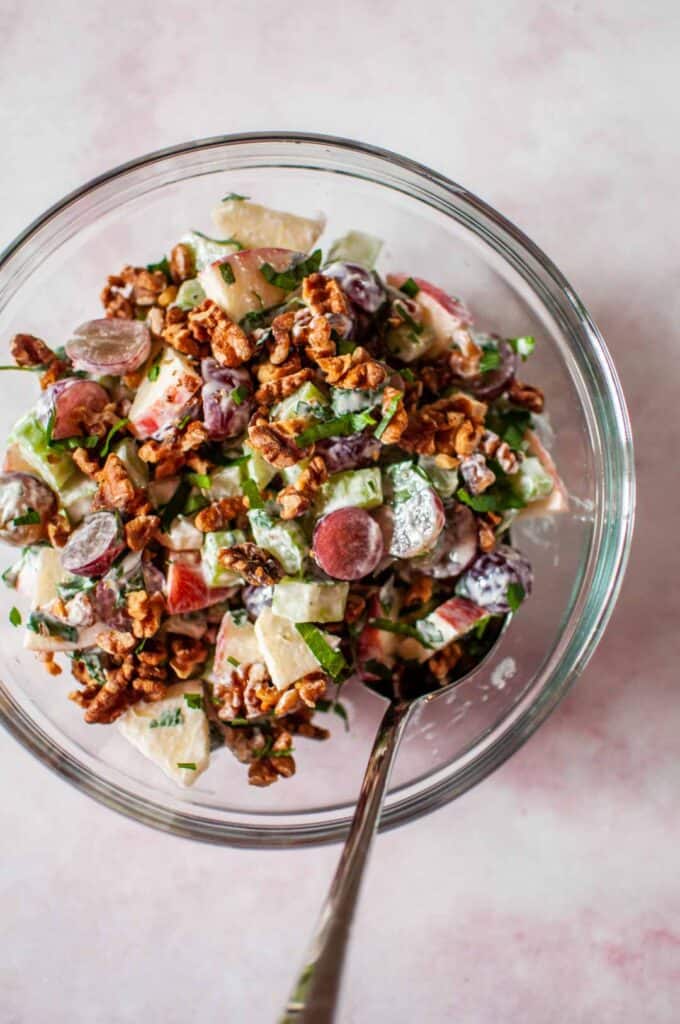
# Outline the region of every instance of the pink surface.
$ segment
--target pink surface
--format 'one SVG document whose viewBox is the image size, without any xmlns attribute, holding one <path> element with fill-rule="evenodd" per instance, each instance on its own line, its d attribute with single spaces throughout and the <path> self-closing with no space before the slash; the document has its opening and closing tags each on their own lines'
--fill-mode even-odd
<svg viewBox="0 0 680 1024">
<path fill-rule="evenodd" d="M 529 744 L 481 787 L 438 813 L 377 841 L 349 959 L 339 1024 L 466 1021 L 475 1024 L 671 1023 L 680 1019 L 680 891 L 676 882 L 680 835 L 680 702 L 678 692 L 677 442 L 679 267 L 677 45 L 680 17 L 671 2 L 573 5 L 513 0 L 498 5 L 375 3 L 347 0 L 343 17 L 305 0 L 290 12 L 275 4 L 188 7 L 173 0 L 154 6 L 67 3 L 46 18 L 44 5 L 30 0 L 0 9 L 3 160 L 0 164 L 3 242 L 62 193 L 124 158 L 190 137 L 228 131 L 295 127 L 354 136 L 410 154 L 465 183 L 511 217 L 553 257 L 591 309 L 609 344 L 624 383 L 636 434 L 641 506 L 630 571 L 607 636 L 577 687 Z M 59 782 L 6 737 L 2 739 L 2 1020 L 12 1024 L 207 1020 L 272 1022 L 296 968 L 336 858 L 336 849 L 256 854 L 203 847 L 157 834 L 112 815 Z"/>
</svg>

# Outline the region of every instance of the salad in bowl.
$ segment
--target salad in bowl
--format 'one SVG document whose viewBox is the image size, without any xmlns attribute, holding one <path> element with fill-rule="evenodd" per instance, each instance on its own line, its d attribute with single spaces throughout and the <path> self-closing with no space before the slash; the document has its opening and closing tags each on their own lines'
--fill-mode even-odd
<svg viewBox="0 0 680 1024">
<path fill-rule="evenodd" d="M 482 658 L 532 590 L 532 567 L 510 537 L 517 516 L 553 514 L 567 509 L 567 494 L 547 449 L 543 393 L 522 378 L 535 338 L 484 334 L 463 303 L 405 266 L 379 274 L 380 240 L 353 230 L 321 252 L 322 220 L 278 212 L 231 193 L 213 211 L 219 239 L 194 230 L 175 242 L 159 262 L 124 268 L 108 278 L 100 296 L 105 316 L 82 323 L 64 340 L 17 333 L 10 345 L 16 368 L 37 374 L 41 392 L 10 433 L 0 485 L 0 539 L 21 551 L 2 579 L 18 593 L 10 618 L 51 675 L 60 675 L 67 658 L 77 686 L 68 694 L 90 724 L 112 725 L 180 785 L 191 785 L 225 747 L 247 766 L 249 782 L 262 787 L 295 774 L 294 743 L 329 736 L 317 713 L 346 715 L 340 690 L 352 678 L 385 692 L 396 686 L 424 692 L 464 675 Z"/>
</svg>

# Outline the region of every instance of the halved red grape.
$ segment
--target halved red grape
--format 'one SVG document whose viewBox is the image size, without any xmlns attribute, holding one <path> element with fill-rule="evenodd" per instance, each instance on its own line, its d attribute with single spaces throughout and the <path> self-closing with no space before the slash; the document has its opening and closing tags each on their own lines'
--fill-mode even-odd
<svg viewBox="0 0 680 1024">
<path fill-rule="evenodd" d="M 132 621 L 126 609 L 126 603 L 122 595 L 122 589 L 119 582 L 106 578 L 98 580 L 93 592 L 93 601 L 97 617 L 101 621 L 112 628 L 121 631 L 131 630 Z"/>
<path fill-rule="evenodd" d="M 245 431 L 252 411 L 252 382 L 249 372 L 244 368 L 229 368 L 220 366 L 214 359 L 203 359 L 201 366 L 202 374 L 205 381 L 202 390 L 203 414 L 205 424 L 212 440 L 221 440 L 236 437 Z M 233 396 L 235 391 L 237 395 L 236 401 Z"/>
<path fill-rule="evenodd" d="M 454 382 L 478 398 L 487 401 L 491 401 L 501 395 L 509 386 L 515 374 L 516 368 L 516 356 L 510 345 L 505 340 L 501 340 L 496 344 L 501 361 L 497 367 L 484 373 L 469 377 L 456 376 L 454 371 Z"/>
<path fill-rule="evenodd" d="M 77 328 L 72 339 L 65 346 L 66 352 L 76 369 L 99 375 L 122 375 L 132 372 L 140 367 L 149 356 L 151 343 L 149 329 L 143 322 L 113 318 L 103 318 L 86 322 Z"/>
<path fill-rule="evenodd" d="M 44 394 L 41 400 L 40 420 L 45 424 L 53 413 L 52 439 L 59 440 L 85 433 L 82 416 L 86 413 L 98 413 L 111 401 L 108 392 L 97 382 L 74 378 L 59 381 L 52 385 Z"/>
<path fill-rule="evenodd" d="M 343 290 L 354 305 L 360 310 L 369 314 L 375 314 L 385 301 L 387 296 L 386 290 L 377 274 L 358 264 L 343 262 L 335 262 L 323 269 L 323 275 L 336 279 Z"/>
<path fill-rule="evenodd" d="M 56 509 L 56 497 L 47 485 L 33 475 L 23 472 L 2 472 L 0 476 L 0 539 L 10 545 L 23 546 L 35 543 L 43 538 L 46 532 L 46 523 Z"/>
<path fill-rule="evenodd" d="M 447 512 L 447 523 L 434 548 L 415 563 L 413 565 L 418 571 L 436 578 L 450 578 L 460 575 L 474 560 L 477 554 L 478 542 L 476 519 L 471 509 L 460 503 L 456 503 L 453 508 Z"/>
<path fill-rule="evenodd" d="M 83 522 L 71 535 L 61 553 L 62 566 L 69 572 L 86 577 L 99 577 L 106 573 L 125 546 L 122 527 L 118 516 L 108 511 L 100 511 L 86 518 Z"/>
<path fill-rule="evenodd" d="M 438 494 L 431 487 L 423 487 L 406 500 L 397 502 L 393 506 L 393 531 L 389 552 L 397 558 L 412 558 L 429 551 L 435 544 L 445 525 L 445 513 L 443 504 Z"/>
<path fill-rule="evenodd" d="M 533 575 L 530 563 L 520 552 L 506 545 L 500 545 L 494 551 L 481 555 L 461 578 L 455 591 L 493 614 L 504 614 L 512 610 L 511 604 L 508 600 L 508 590 L 511 585 L 520 585 L 525 595 L 529 595 L 532 589 Z"/>
<path fill-rule="evenodd" d="M 316 453 L 323 455 L 329 473 L 333 473 L 370 466 L 376 462 L 382 447 L 379 441 L 371 434 L 361 433 L 339 438 L 329 438 L 316 443 Z"/>
<path fill-rule="evenodd" d="M 380 562 L 384 549 L 381 529 L 378 524 L 365 510 L 354 507 L 345 507 L 331 512 L 320 520 L 314 532 L 313 543 L 314 556 L 319 565 L 328 575 L 340 580 L 358 580 L 370 574 Z"/>
</svg>

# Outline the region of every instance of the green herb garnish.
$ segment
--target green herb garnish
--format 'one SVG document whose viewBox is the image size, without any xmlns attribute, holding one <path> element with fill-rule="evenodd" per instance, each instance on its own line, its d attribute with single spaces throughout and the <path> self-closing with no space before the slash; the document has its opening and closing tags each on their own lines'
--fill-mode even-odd
<svg viewBox="0 0 680 1024">
<path fill-rule="evenodd" d="M 0 371 L 8 371 L 15 370 L 25 372 L 43 372 L 46 368 L 45 364 L 41 364 L 34 366 L 20 366 L 12 364 L 7 365 L 0 365 Z"/>
<path fill-rule="evenodd" d="M 245 314 L 238 323 L 245 332 L 251 332 L 265 325 L 270 316 L 281 307 L 275 306 L 259 310 L 251 311 Z"/>
<path fill-rule="evenodd" d="M 228 262 L 220 263 L 219 271 L 222 278 L 226 284 L 230 285 L 235 283 L 235 276 L 232 267 Z"/>
<path fill-rule="evenodd" d="M 80 577 L 74 576 L 72 580 L 67 580 L 57 584 L 56 588 L 59 596 L 65 601 L 69 601 L 78 594 L 92 590 L 96 585 L 96 580 L 85 577 Z"/>
<path fill-rule="evenodd" d="M 507 339 L 509 344 L 515 353 L 521 357 L 523 362 L 534 352 L 536 341 L 534 336 L 522 336 L 520 337 Z"/>
<path fill-rule="evenodd" d="M 33 611 L 30 614 L 26 624 L 28 629 L 39 635 L 57 637 L 69 642 L 74 642 L 77 640 L 78 632 L 76 628 L 40 611 Z"/>
<path fill-rule="evenodd" d="M 170 265 L 168 259 L 164 256 L 159 262 L 146 265 L 147 272 L 154 272 L 161 271 L 170 282 L 172 279 L 172 275 Z"/>
<path fill-rule="evenodd" d="M 231 192 L 224 196 L 221 201 L 223 202 L 232 201 L 244 201 L 250 199 L 250 197 Z"/>
<path fill-rule="evenodd" d="M 381 438 L 397 411 L 400 403 L 404 395 L 400 392 L 391 398 L 381 420 L 374 433 L 375 438 Z"/>
<path fill-rule="evenodd" d="M 160 374 L 160 361 L 157 359 L 149 369 L 147 373 L 147 377 L 149 381 L 154 382 L 157 380 Z"/>
<path fill-rule="evenodd" d="M 9 620 L 11 624 L 15 627 L 21 626 L 22 621 L 22 617 L 20 612 L 15 606 L 10 609 L 9 615 Z"/>
<path fill-rule="evenodd" d="M 203 473 L 197 473 L 194 472 L 187 474 L 187 480 L 196 487 L 207 490 L 211 487 L 212 483 L 210 475 Z"/>
<path fill-rule="evenodd" d="M 501 356 L 497 349 L 491 347 L 483 348 L 479 364 L 479 373 L 486 373 L 496 369 L 501 365 Z"/>
<path fill-rule="evenodd" d="M 339 355 L 351 354 L 357 348 L 356 342 L 348 338 L 343 338 L 337 344 L 337 351 Z"/>
<path fill-rule="evenodd" d="M 236 405 L 240 406 L 250 396 L 250 389 L 244 385 L 240 385 L 230 392 L 230 396 Z"/>
<path fill-rule="evenodd" d="M 481 494 L 472 496 L 465 488 L 459 488 L 456 493 L 457 498 L 476 512 L 500 512 L 512 509 L 519 509 L 524 508 L 526 504 L 519 496 L 515 494 L 505 485 L 498 484 Z"/>
<path fill-rule="evenodd" d="M 408 368 L 406 367 L 399 370 L 399 372 L 403 379 L 410 383 L 414 383 L 416 380 L 414 373 Z"/>
<path fill-rule="evenodd" d="M 175 517 L 183 512 L 186 503 L 191 491 L 191 483 L 186 479 L 182 479 L 171 499 L 160 510 L 161 530 L 166 533 Z"/>
<path fill-rule="evenodd" d="M 320 699 L 316 701 L 315 710 L 323 712 L 331 712 L 336 714 L 344 721 L 345 727 L 345 731 L 349 731 L 349 717 L 346 709 L 340 701 L 335 701 Z"/>
<path fill-rule="evenodd" d="M 368 426 L 374 426 L 376 421 L 368 412 L 360 413 L 347 413 L 324 422 L 315 424 L 309 427 L 295 438 L 295 442 L 299 447 L 303 448 L 319 440 L 330 437 L 345 436 L 360 432 Z"/>
<path fill-rule="evenodd" d="M 395 311 L 399 316 L 416 335 L 419 335 L 423 332 L 424 328 L 423 324 L 417 322 L 409 313 L 401 303 L 395 303 Z"/>
<path fill-rule="evenodd" d="M 190 709 L 201 710 L 203 707 L 203 697 L 201 693 L 195 693 L 184 693 L 184 699 L 187 705 Z"/>
<path fill-rule="evenodd" d="M 264 503 L 259 490 L 254 480 L 248 478 L 243 481 L 241 485 L 243 493 L 248 500 L 248 505 L 251 510 L 264 508 Z"/>
<path fill-rule="evenodd" d="M 238 668 L 240 665 L 240 661 L 232 656 L 227 656 L 228 661 L 233 667 Z"/>
<path fill-rule="evenodd" d="M 236 238 L 218 239 L 214 238 L 198 230 L 194 230 L 192 233 L 205 241 L 216 245 L 233 247 L 240 251 L 244 249 L 244 247 Z"/>
<path fill-rule="evenodd" d="M 415 298 L 421 289 L 412 277 L 408 277 L 398 289 L 411 298 Z"/>
<path fill-rule="evenodd" d="M 183 724 L 183 717 L 181 708 L 177 708 L 164 710 L 157 719 L 153 719 L 149 724 L 150 729 L 158 728 L 173 727 Z"/>
<path fill-rule="evenodd" d="M 11 520 L 12 526 L 17 527 L 27 525 L 38 524 L 41 522 L 41 518 L 38 512 L 30 506 L 25 513 L 16 517 Z"/>
<path fill-rule="evenodd" d="M 403 622 L 397 622 L 387 619 L 378 618 L 369 620 L 368 625 L 381 630 L 413 638 L 426 647 L 430 648 L 434 648 L 441 635 L 437 629 L 430 630 L 428 623 L 426 626 L 425 634 L 422 630 L 423 625 L 421 622 L 421 629 Z"/>
<path fill-rule="evenodd" d="M 514 582 L 509 584 L 507 590 L 506 599 L 511 611 L 512 612 L 516 612 L 526 596 L 524 588 L 521 583 L 516 583 Z"/>
<path fill-rule="evenodd" d="M 84 665 L 89 675 L 98 685 L 102 685 L 106 682 L 106 678 L 100 656 L 93 651 L 76 650 L 71 653 L 72 660 L 80 662 Z"/>
<path fill-rule="evenodd" d="M 197 767 L 195 762 L 178 762 L 177 765 L 178 768 L 183 769 L 195 771 Z"/>
<path fill-rule="evenodd" d="M 115 435 L 127 425 L 130 420 L 127 418 L 123 418 L 116 421 L 107 434 L 106 440 L 100 454 L 103 458 L 107 456 L 109 452 L 111 443 Z"/>
<path fill-rule="evenodd" d="M 270 263 L 263 263 L 260 268 L 260 272 L 267 282 L 285 291 L 292 291 L 299 285 L 306 276 L 317 271 L 321 265 L 322 255 L 321 249 L 317 249 L 304 259 L 294 262 L 284 271 L 278 272 Z"/>
<path fill-rule="evenodd" d="M 342 653 L 330 646 L 321 630 L 312 623 L 296 623 L 296 629 L 321 667 L 336 680 L 348 667 L 347 663 Z"/>
</svg>

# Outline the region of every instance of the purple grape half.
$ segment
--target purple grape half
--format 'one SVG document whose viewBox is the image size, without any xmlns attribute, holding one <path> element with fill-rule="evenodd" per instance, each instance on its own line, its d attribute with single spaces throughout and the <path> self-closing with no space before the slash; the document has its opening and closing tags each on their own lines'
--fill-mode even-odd
<svg viewBox="0 0 680 1024">
<path fill-rule="evenodd" d="M 375 272 L 369 270 L 358 264 L 343 262 L 335 262 L 322 270 L 325 276 L 334 278 L 354 305 L 361 311 L 372 315 L 376 313 L 386 300 L 387 294 L 386 289 Z"/>
<path fill-rule="evenodd" d="M 493 551 L 480 556 L 460 579 L 456 588 L 457 594 L 466 597 L 492 614 L 505 614 L 513 610 L 513 602 L 508 600 L 508 593 L 510 585 L 519 585 L 527 597 L 531 593 L 533 578 L 533 574 L 530 563 L 520 552 L 506 545 L 501 545 Z"/>
<path fill-rule="evenodd" d="M 106 511 L 101 511 L 86 518 L 70 537 L 62 551 L 61 558 L 63 568 L 74 574 L 94 578 L 104 575 L 124 548 L 125 544 L 120 519 L 116 514 Z"/>
<path fill-rule="evenodd" d="M 202 389 L 203 419 L 212 440 L 222 440 L 237 437 L 245 431 L 252 411 L 252 383 L 249 372 L 244 368 L 229 368 L 220 366 L 214 359 L 203 359 L 201 366 L 202 374 L 205 382 Z M 238 398 L 232 397 L 235 391 Z"/>
</svg>

